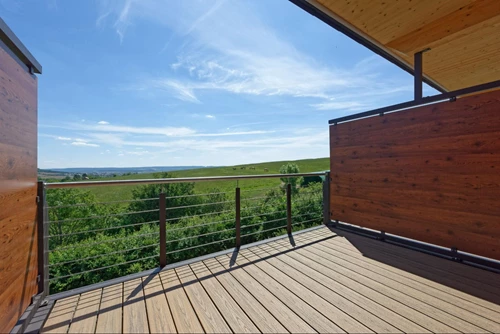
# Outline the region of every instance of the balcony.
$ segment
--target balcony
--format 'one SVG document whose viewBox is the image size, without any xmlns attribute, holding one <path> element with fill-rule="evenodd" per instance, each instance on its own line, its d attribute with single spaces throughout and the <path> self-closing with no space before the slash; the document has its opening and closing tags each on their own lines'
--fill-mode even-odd
<svg viewBox="0 0 500 334">
<path fill-rule="evenodd" d="M 328 210 L 329 173 L 302 174 L 118 181 L 40 184 L 45 200 L 43 207 L 45 251 L 45 274 L 43 280 L 46 306 L 41 306 L 26 328 L 26 332 L 62 333 L 84 332 L 141 333 L 221 333 L 346 332 L 423 333 L 500 332 L 500 282 L 496 273 L 461 263 L 454 255 L 470 261 L 466 254 L 439 254 L 439 249 L 375 231 L 325 219 Z M 167 189 L 156 197 L 88 204 L 51 202 L 55 197 L 50 193 L 115 186 L 135 187 L 142 190 Z M 188 184 L 198 186 L 206 181 L 226 189 L 236 185 L 233 191 L 168 195 L 171 185 Z M 313 177 L 321 182 L 299 186 L 298 177 Z M 106 215 L 95 213 L 102 206 L 112 207 Z M 82 216 L 74 216 L 72 209 L 90 206 L 92 210 L 77 210 Z M 68 233 L 60 224 L 69 224 Z M 99 253 L 103 244 L 107 252 Z"/>
</svg>

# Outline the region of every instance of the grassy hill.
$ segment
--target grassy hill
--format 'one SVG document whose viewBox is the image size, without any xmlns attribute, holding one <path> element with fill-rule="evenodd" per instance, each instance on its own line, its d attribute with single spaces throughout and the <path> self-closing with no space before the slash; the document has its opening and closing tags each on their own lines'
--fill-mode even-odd
<svg viewBox="0 0 500 334">
<path fill-rule="evenodd" d="M 195 177 L 218 176 L 255 175 L 268 174 L 279 174 L 279 168 L 288 162 L 296 163 L 300 167 L 300 172 L 304 173 L 321 171 L 329 169 L 329 158 L 320 158 L 316 159 L 308 159 L 292 161 L 280 161 L 222 167 L 204 168 L 171 172 L 172 177 Z M 99 202 L 103 202 L 121 200 L 127 200 L 132 198 L 132 189 L 137 185 L 125 185 L 121 186 L 107 186 L 84 188 L 92 191 L 96 196 Z M 243 195 L 252 193 L 251 196 L 257 196 L 261 192 L 259 189 L 271 187 L 280 185 L 280 179 L 252 179 L 237 181 Z M 196 183 L 195 190 L 198 193 L 207 193 L 216 188 L 220 191 L 233 193 L 236 186 L 236 181 L 206 181 Z M 154 178 L 154 174 L 150 173 L 103 178 L 101 180 L 119 180 L 142 179 L 149 179 Z"/>
</svg>

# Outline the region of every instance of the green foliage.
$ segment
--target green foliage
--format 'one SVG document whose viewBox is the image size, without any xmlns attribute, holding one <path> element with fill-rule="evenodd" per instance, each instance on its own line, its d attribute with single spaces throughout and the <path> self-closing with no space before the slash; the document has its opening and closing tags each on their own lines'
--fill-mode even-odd
<svg viewBox="0 0 500 334">
<path fill-rule="evenodd" d="M 322 178 L 319 176 L 304 176 L 302 180 L 301 186 L 307 186 L 312 183 L 320 183 L 322 182 Z"/>
<path fill-rule="evenodd" d="M 291 184 L 292 194 L 296 194 L 298 191 L 298 187 L 302 182 L 302 177 L 284 177 L 279 179 L 283 182 L 283 189 L 287 184 Z M 279 169 L 280 174 L 296 174 L 300 173 L 300 170 L 298 165 L 294 163 L 288 163 L 282 166 L 281 165 L 280 170 Z"/>
<path fill-rule="evenodd" d="M 234 181 L 227 186 L 220 181 L 221 188 L 210 186 L 198 192 L 194 183 L 178 183 L 132 187 L 132 202 L 125 205 L 121 203 L 99 203 L 92 191 L 72 188 L 48 190 L 47 196 L 50 222 L 50 262 L 51 294 L 157 267 L 159 254 L 159 193 L 164 192 L 167 198 L 167 262 L 172 263 L 234 247 L 235 237 Z M 286 233 L 286 196 L 275 179 L 263 179 L 258 185 L 242 186 L 241 223 L 242 243 L 246 244 Z M 300 187 L 296 182 L 292 199 L 293 231 L 320 224 L 322 220 L 322 188 L 320 183 L 309 183 Z M 170 178 L 173 174 L 161 173 L 154 176 L 158 178 Z M 296 169 L 287 167 L 286 171 L 299 170 L 297 165 Z M 271 187 L 275 189 L 262 190 Z"/>
</svg>

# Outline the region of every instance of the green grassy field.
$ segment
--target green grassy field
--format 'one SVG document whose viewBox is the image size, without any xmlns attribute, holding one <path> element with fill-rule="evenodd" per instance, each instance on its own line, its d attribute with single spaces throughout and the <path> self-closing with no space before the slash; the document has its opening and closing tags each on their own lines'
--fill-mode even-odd
<svg viewBox="0 0 500 334">
<path fill-rule="evenodd" d="M 255 175 L 272 174 L 279 174 L 280 167 L 288 162 L 296 163 L 299 167 L 301 173 L 323 171 L 329 169 L 329 158 L 318 158 L 293 161 L 280 161 L 252 164 L 221 167 L 206 168 L 171 172 L 172 177 L 195 177 L 218 176 Z M 125 186 L 106 186 L 86 188 L 95 194 L 99 202 L 115 201 L 120 200 L 127 200 L 132 198 L 132 189 L 137 186 Z M 261 188 L 276 187 L 280 186 L 281 180 L 277 179 L 254 179 L 237 181 L 243 196 L 246 194 L 253 196 L 259 196 L 262 192 Z M 216 188 L 220 191 L 232 194 L 236 186 L 236 181 L 206 181 L 196 183 L 195 188 L 195 193 L 207 193 Z M 147 179 L 154 178 L 154 174 L 134 174 L 132 175 L 103 178 L 101 180 L 116 180 Z M 251 166 L 256 169 L 250 169 Z"/>
</svg>

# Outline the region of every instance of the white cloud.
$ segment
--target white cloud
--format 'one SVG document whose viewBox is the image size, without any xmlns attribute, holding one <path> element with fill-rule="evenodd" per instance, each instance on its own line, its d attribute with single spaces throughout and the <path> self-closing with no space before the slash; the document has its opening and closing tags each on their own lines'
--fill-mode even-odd
<svg viewBox="0 0 500 334">
<path fill-rule="evenodd" d="M 110 123 L 106 121 L 100 121 L 96 124 L 103 125 L 109 125 Z"/>
<path fill-rule="evenodd" d="M 195 7 L 188 1 L 172 1 L 168 2 L 149 0 L 143 0 L 132 3 L 128 2 L 114 9 L 115 26 L 129 26 L 133 20 L 148 20 L 168 28 L 186 41 L 176 62 L 170 65 L 172 75 L 141 80 L 139 85 L 135 84 L 129 88 L 144 91 L 162 91 L 173 97 L 185 102 L 202 103 L 200 92 L 220 91 L 236 94 L 263 96 L 286 96 L 298 98 L 313 98 L 319 101 L 310 104 L 313 108 L 321 110 L 332 110 L 352 101 L 352 97 L 342 98 L 347 92 L 360 91 L 368 93 L 372 100 L 377 96 L 385 96 L 396 93 L 393 87 L 399 87 L 401 83 L 395 83 L 380 75 L 381 65 L 388 63 L 377 57 L 369 57 L 348 68 L 338 68 L 320 62 L 297 49 L 287 41 L 287 36 L 280 36 L 275 30 L 262 21 L 250 2 L 226 1 L 199 1 Z M 348 107 L 353 110 L 362 105 Z M 368 106 L 372 101 L 366 101 Z"/>
<path fill-rule="evenodd" d="M 72 142 L 71 145 L 77 146 L 94 147 L 98 147 L 101 145 L 86 142 L 82 141 L 74 141 L 76 142 Z"/>
<path fill-rule="evenodd" d="M 54 139 L 62 141 L 70 141 L 73 140 L 69 137 L 66 137 L 58 136 Z"/>
<path fill-rule="evenodd" d="M 204 116 L 206 117 L 205 118 L 211 119 L 215 119 L 216 117 L 213 115 L 208 114 Z"/>
<path fill-rule="evenodd" d="M 253 135 L 273 133 L 275 131 L 269 130 L 234 131 L 227 132 L 200 133 L 193 129 L 185 127 L 138 127 L 122 125 L 94 125 L 88 124 L 68 123 L 70 124 L 50 125 L 52 126 L 42 125 L 40 127 L 47 127 L 60 128 L 68 130 L 79 130 L 89 132 L 86 134 L 104 133 L 101 135 L 106 135 L 110 133 L 118 133 L 124 135 L 142 135 L 174 137 L 219 137 L 234 136 Z M 80 138 L 75 138 L 74 141 L 79 142 L 87 142 L 88 140 Z"/>
</svg>

